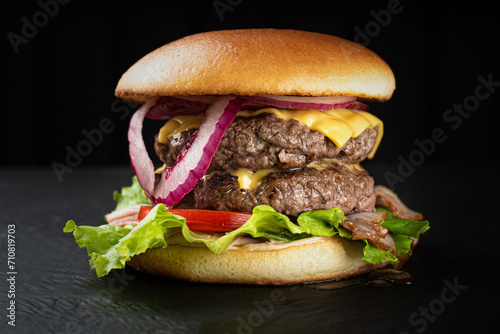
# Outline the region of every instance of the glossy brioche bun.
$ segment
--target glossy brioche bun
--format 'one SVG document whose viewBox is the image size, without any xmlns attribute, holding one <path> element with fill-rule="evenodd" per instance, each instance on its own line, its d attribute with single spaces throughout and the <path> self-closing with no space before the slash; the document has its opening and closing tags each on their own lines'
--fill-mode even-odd
<svg viewBox="0 0 500 334">
<path fill-rule="evenodd" d="M 121 77 L 115 92 L 116 97 L 142 104 L 150 96 L 195 95 L 286 95 L 309 96 L 356 96 L 362 99 L 384 101 L 390 98 L 395 88 L 395 78 L 389 66 L 375 53 L 360 45 L 340 38 L 324 34 L 292 30 L 259 29 L 205 32 L 185 37 L 165 45 L 145 56 L 136 63 Z"/>
<path fill-rule="evenodd" d="M 139 271 L 165 277 L 202 283 L 279 285 L 347 278 L 351 276 L 364 274 L 383 267 L 388 263 L 372 265 L 363 261 L 362 245 L 334 236 L 332 237 L 313 237 L 305 242 L 291 242 L 288 247 L 282 247 L 278 249 L 254 250 L 246 246 L 240 246 L 218 255 L 211 252 L 208 248 L 173 245 L 169 245 L 165 248 L 154 248 L 135 256 L 126 264 Z"/>
</svg>

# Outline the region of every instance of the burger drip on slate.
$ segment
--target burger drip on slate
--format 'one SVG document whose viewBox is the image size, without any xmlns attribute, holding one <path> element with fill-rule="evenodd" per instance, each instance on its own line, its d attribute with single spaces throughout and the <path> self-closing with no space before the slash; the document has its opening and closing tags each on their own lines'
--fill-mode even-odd
<svg viewBox="0 0 500 334">
<path fill-rule="evenodd" d="M 73 232 L 78 246 L 87 248 L 91 266 L 101 276 L 126 265 L 147 273 L 196 282 L 252 284 L 290 284 L 343 278 L 366 273 L 391 265 L 398 268 L 409 258 L 421 235 L 430 228 L 421 214 L 408 208 L 392 191 L 380 185 L 375 186 L 373 179 L 361 165 L 362 160 L 373 158 L 383 136 L 383 122 L 367 111 L 369 107 L 364 102 L 389 100 L 395 88 L 394 76 L 389 66 L 376 54 L 359 45 L 333 36 L 292 30 L 250 29 L 208 32 L 189 36 L 165 45 L 142 58 L 122 76 L 116 90 L 116 97 L 143 104 L 132 117 L 128 134 L 131 165 L 135 175 L 132 186 L 115 193 L 116 209 L 106 216 L 108 224 L 97 226 L 78 226 L 70 220 L 63 231 Z M 160 129 L 154 140 L 142 137 L 143 118 L 161 121 Z M 145 147 L 154 144 L 155 153 L 164 165 L 155 167 Z"/>
</svg>

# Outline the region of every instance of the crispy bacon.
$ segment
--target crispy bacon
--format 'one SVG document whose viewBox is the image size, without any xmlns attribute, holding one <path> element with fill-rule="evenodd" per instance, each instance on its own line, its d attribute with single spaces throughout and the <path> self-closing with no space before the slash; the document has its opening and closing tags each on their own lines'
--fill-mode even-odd
<svg viewBox="0 0 500 334">
<path fill-rule="evenodd" d="M 387 218 L 386 212 L 362 212 L 354 214 L 347 215 L 345 220 L 340 223 L 342 226 L 352 232 L 352 240 L 366 239 L 370 241 L 373 245 L 382 250 L 391 252 L 392 254 L 396 255 L 396 243 L 392 236 L 388 234 L 388 230 L 379 224 Z"/>
<path fill-rule="evenodd" d="M 416 220 L 422 220 L 424 216 L 420 213 L 410 209 L 401 201 L 395 193 L 388 188 L 381 185 L 374 186 L 376 198 L 376 205 L 384 206 L 389 210 L 395 215 L 401 218 Z"/>
</svg>

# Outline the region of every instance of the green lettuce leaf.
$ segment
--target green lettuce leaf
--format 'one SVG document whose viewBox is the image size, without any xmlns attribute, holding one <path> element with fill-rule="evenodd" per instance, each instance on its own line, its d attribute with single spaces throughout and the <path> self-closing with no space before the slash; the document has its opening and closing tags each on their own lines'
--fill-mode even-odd
<svg viewBox="0 0 500 334">
<path fill-rule="evenodd" d="M 113 194 L 113 198 L 117 203 L 115 210 L 119 210 L 131 206 L 140 204 L 151 205 L 144 193 L 138 181 L 136 176 L 132 176 L 132 185 L 128 187 L 122 187 L 121 193 L 115 190 Z"/>
<path fill-rule="evenodd" d="M 396 243 L 397 249 L 397 253 L 398 257 L 404 257 L 408 255 L 411 255 L 411 246 L 413 242 L 413 238 L 409 236 L 405 235 L 399 234 L 390 233 L 393 237 Z"/>
<path fill-rule="evenodd" d="M 362 259 L 366 262 L 372 264 L 377 264 L 383 262 L 387 262 L 395 266 L 396 266 L 399 260 L 395 255 L 390 252 L 378 249 L 378 248 L 369 242 L 365 238 L 359 242 L 363 242 L 366 244 L 362 251 L 364 255 Z"/>
<path fill-rule="evenodd" d="M 255 238 L 265 238 L 283 241 L 291 241 L 314 236 L 331 236 L 338 233 L 335 228 L 345 217 L 340 208 L 335 208 L 328 210 L 315 211 L 315 214 L 309 212 L 299 215 L 298 220 L 298 225 L 293 223 L 287 216 L 277 212 L 270 206 L 261 205 L 254 208 L 250 219 L 242 226 L 236 230 L 228 233 L 216 240 L 212 240 L 204 244 L 215 253 L 219 254 L 225 251 L 236 237 L 243 235 L 249 235 Z"/>
<path fill-rule="evenodd" d="M 346 219 L 343 212 L 340 208 L 334 208 L 327 210 L 320 210 L 304 212 L 298 216 L 297 221 L 298 225 L 306 230 L 308 234 L 316 236 L 331 236 L 339 234 L 339 223 Z"/>
<path fill-rule="evenodd" d="M 388 229 L 388 231 L 394 234 L 400 234 L 415 238 L 418 238 L 419 235 L 424 233 L 430 228 L 428 221 L 418 221 L 407 219 L 400 218 L 395 216 L 392 216 L 380 224 Z"/>
</svg>

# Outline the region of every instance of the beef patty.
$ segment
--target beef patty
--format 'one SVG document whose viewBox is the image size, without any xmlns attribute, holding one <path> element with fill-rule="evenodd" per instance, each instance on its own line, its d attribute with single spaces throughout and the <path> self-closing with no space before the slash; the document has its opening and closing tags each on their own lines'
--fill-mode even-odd
<svg viewBox="0 0 500 334">
<path fill-rule="evenodd" d="M 255 189 L 242 190 L 239 186 L 238 177 L 222 172 L 215 172 L 199 181 L 194 190 L 196 208 L 224 211 L 230 211 L 251 212 L 254 207 L 261 204 L 270 205 L 277 211 L 292 216 L 296 216 L 302 212 L 312 210 L 328 209 L 340 206 L 345 213 L 350 213 L 366 211 L 374 211 L 375 199 L 373 178 L 365 171 L 329 161 L 318 168 L 306 167 L 272 173 L 263 178 Z"/>
<path fill-rule="evenodd" d="M 236 117 L 226 130 L 207 172 L 218 170 L 236 169 L 242 167 L 254 170 L 276 167 L 284 169 L 304 167 L 312 161 L 325 158 L 336 158 L 345 163 L 358 163 L 365 159 L 374 147 L 378 131 L 377 128 L 367 129 L 356 138 L 350 138 L 340 149 L 328 138 L 318 131 L 314 131 L 294 120 L 286 121 L 271 114 L 261 114 L 253 117 Z M 182 146 L 196 130 L 192 129 L 168 138 L 166 143 L 155 142 L 155 150 L 160 159 L 168 166 L 172 166 L 175 162 Z"/>
</svg>

